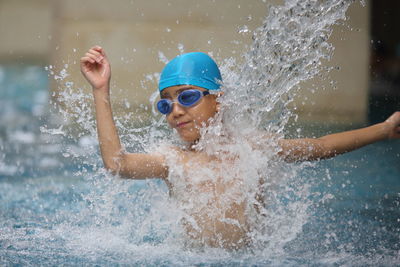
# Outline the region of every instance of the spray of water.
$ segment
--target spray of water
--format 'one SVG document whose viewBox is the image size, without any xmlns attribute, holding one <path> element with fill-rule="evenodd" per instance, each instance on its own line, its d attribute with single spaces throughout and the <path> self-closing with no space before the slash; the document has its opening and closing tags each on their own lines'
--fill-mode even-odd
<svg viewBox="0 0 400 267">
<path fill-rule="evenodd" d="M 92 213 L 98 224 L 108 227 L 114 223 L 126 225 L 125 229 L 134 237 L 139 238 L 149 235 L 156 239 L 161 236 L 162 228 L 156 221 L 166 221 L 169 229 L 173 229 L 172 225 L 184 224 L 194 239 L 201 239 L 201 245 L 229 247 L 228 242 L 249 243 L 270 252 L 283 253 L 283 247 L 299 233 L 307 218 L 309 184 L 299 179 L 298 174 L 304 166 L 288 166 L 275 158 L 277 150 L 276 140 L 282 137 L 287 122 L 291 115 L 287 106 L 295 93 L 298 84 L 317 75 L 321 69 L 321 61 L 330 58 L 333 48 L 327 41 L 331 32 L 331 26 L 345 17 L 345 12 L 352 1 L 293 1 L 286 1 L 283 6 L 271 7 L 268 15 L 262 26 L 253 32 L 254 43 L 243 58 L 243 63 L 233 68 L 234 62 L 228 60 L 222 67 L 224 78 L 222 104 L 222 110 L 210 127 L 203 129 L 202 139 L 195 148 L 205 153 L 204 163 L 199 164 L 200 158 L 190 159 L 187 165 L 198 167 L 184 168 L 180 155 L 167 145 L 160 147 L 159 140 L 171 140 L 166 132 L 159 129 L 165 127 L 163 120 L 152 119 L 149 125 L 130 130 L 123 126 L 127 118 L 116 118 L 117 126 L 122 129 L 121 138 L 127 144 L 134 144 L 135 151 L 147 151 L 159 145 L 158 151 L 165 154 L 170 168 L 169 180 L 173 185 L 174 197 L 172 202 L 155 185 L 143 192 L 144 199 L 134 203 L 142 203 L 153 211 L 141 216 L 129 211 L 130 216 L 115 211 L 115 201 L 125 190 L 123 184 L 110 179 L 105 183 L 95 180 L 95 190 L 84 197 L 90 204 L 87 212 Z M 66 88 L 61 95 L 61 101 L 68 104 L 69 109 L 61 112 L 64 116 L 78 123 L 89 136 L 95 136 L 95 127 L 89 107 L 79 104 L 87 102 L 84 94 L 72 90 L 72 84 L 66 82 Z M 243 240 L 227 241 L 215 227 L 216 223 L 237 233 Z M 165 209 L 164 203 L 169 203 L 169 209 L 174 215 L 174 220 L 169 222 L 166 216 L 161 219 L 159 211 Z M 205 190 L 207 184 L 222 186 L 221 191 Z M 140 229 L 132 232 L 132 218 L 143 218 L 135 225 Z M 180 231 L 170 232 L 166 239 L 179 235 Z M 236 216 L 228 215 L 234 210 L 244 213 Z M 154 199 L 155 192 L 159 192 L 161 203 Z M 210 236 L 201 235 L 207 228 L 210 232 Z M 66 78 L 60 73 L 55 79 Z M 179 48 L 183 53 L 183 44 Z M 161 60 L 167 61 L 162 55 Z"/>
<path fill-rule="evenodd" d="M 250 225 L 258 225 L 250 230 L 252 242 L 264 251 L 281 254 L 286 243 L 295 238 L 307 221 L 310 204 L 308 198 L 310 185 L 313 180 L 302 181 L 300 173 L 304 168 L 304 164 L 288 166 L 275 158 L 278 151 L 277 140 L 283 137 L 284 130 L 293 113 L 287 108 L 296 93 L 300 82 L 313 78 L 322 70 L 322 60 L 329 60 L 334 49 L 328 42 L 332 25 L 345 18 L 345 12 L 352 1 L 286 1 L 283 6 L 271 7 L 268 15 L 262 26 L 254 31 L 252 47 L 244 56 L 242 65 L 229 60 L 223 65 L 224 81 L 222 104 L 222 110 L 211 126 L 203 130 L 203 137 L 196 149 L 218 157 L 223 161 L 229 161 L 233 164 L 224 168 L 224 180 L 241 179 L 240 191 L 245 199 L 236 198 L 237 205 L 245 202 L 249 205 L 245 208 L 246 217 L 251 218 Z M 263 205 L 258 204 L 256 200 L 261 193 Z M 213 174 L 210 179 L 214 179 L 218 175 Z"/>
<path fill-rule="evenodd" d="M 222 109 L 209 126 L 202 129 L 202 138 L 195 147 L 200 155 L 182 164 L 182 153 L 170 147 L 181 145 L 176 135 L 168 129 L 164 119 L 151 110 L 154 116 L 148 121 L 141 121 L 136 128 L 128 127 L 136 111 L 115 119 L 122 141 L 128 151 L 139 152 L 156 151 L 165 155 L 170 169 L 169 181 L 173 186 L 172 199 L 168 193 L 168 188 L 162 181 L 154 180 L 136 181 L 121 181 L 103 170 L 96 142 L 96 127 L 87 96 L 68 81 L 66 69 L 53 77 L 60 82 L 62 88 L 59 98 L 62 104 L 56 107 L 65 123 L 53 129 L 43 126 L 42 133 L 64 135 L 71 139 L 78 137 L 80 146 L 65 146 L 64 156 L 74 158 L 79 168 L 75 175 L 84 177 L 88 185 L 79 196 L 79 213 L 73 214 L 69 211 L 58 212 L 59 222 L 52 233 L 61 238 L 67 249 L 79 256 L 96 258 L 101 255 L 127 259 L 127 264 L 133 259 L 139 262 L 148 262 L 143 255 L 151 255 L 154 263 L 173 252 L 174 257 L 169 257 L 169 263 L 190 262 L 194 264 L 203 262 L 206 254 L 208 263 L 233 261 L 231 251 L 213 247 L 242 248 L 235 256 L 239 263 L 255 257 L 255 262 L 274 263 L 274 258 L 282 259 L 288 255 L 287 248 L 300 233 L 308 218 L 313 203 L 309 196 L 313 179 L 303 179 L 301 173 L 313 164 L 308 163 L 292 165 L 286 164 L 276 157 L 278 150 L 277 139 L 282 138 L 289 119 L 294 116 L 288 108 L 300 82 L 313 78 L 322 71 L 322 61 L 331 58 L 333 48 L 328 41 L 333 25 L 345 19 L 345 13 L 352 0 L 288 0 L 281 6 L 271 7 L 263 25 L 253 32 L 253 43 L 239 64 L 232 58 L 225 60 L 221 66 L 224 81 L 221 100 Z M 222 227 L 237 237 L 230 241 L 218 227 Z M 68 128 L 69 121 L 74 121 L 79 128 Z M 157 97 L 157 91 L 149 100 L 154 104 Z M 177 251 L 188 250 L 185 256 L 179 256 Z M 160 61 L 167 62 L 166 58 L 160 51 Z M 156 80 L 157 75 L 151 75 L 147 78 Z M 179 45 L 179 50 L 183 53 L 183 45 Z M 208 234 L 202 234 L 208 228 Z"/>
</svg>

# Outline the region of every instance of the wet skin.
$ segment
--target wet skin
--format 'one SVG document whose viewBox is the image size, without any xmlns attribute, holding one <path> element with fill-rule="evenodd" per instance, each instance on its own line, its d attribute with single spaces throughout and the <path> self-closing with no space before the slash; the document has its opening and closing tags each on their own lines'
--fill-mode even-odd
<svg viewBox="0 0 400 267">
<path fill-rule="evenodd" d="M 244 244 L 240 236 L 246 235 L 245 227 L 247 219 L 252 219 L 253 215 L 245 214 L 245 206 L 251 199 L 247 200 L 241 197 L 243 192 L 240 184 L 245 173 L 234 172 L 235 159 L 227 160 L 216 159 L 201 151 L 196 151 L 192 144 L 196 144 L 200 137 L 200 129 L 210 124 L 210 120 L 220 110 L 216 95 L 206 95 L 193 107 L 184 107 L 174 102 L 172 112 L 165 117 L 172 128 L 176 129 L 181 138 L 189 144 L 188 148 L 176 149 L 181 157 L 176 164 L 184 167 L 182 175 L 170 189 L 181 192 L 173 192 L 176 198 L 192 203 L 196 209 L 192 211 L 192 216 L 200 226 L 191 231 L 189 225 L 187 229 L 193 238 L 197 238 L 212 246 L 229 247 L 235 248 L 234 242 Z M 161 178 L 170 184 L 172 166 L 167 166 L 165 157 L 157 153 L 131 153 L 125 152 L 121 144 L 113 118 L 110 100 L 110 89 L 111 67 L 104 50 L 98 46 L 93 46 L 81 59 L 81 72 L 93 88 L 99 144 L 104 165 L 107 170 L 122 177 L 136 179 Z M 400 111 L 394 113 L 385 121 L 365 128 L 327 135 L 317 138 L 283 139 L 275 140 L 279 148 L 276 154 L 283 160 L 290 162 L 297 162 L 319 160 L 337 156 L 376 142 L 391 139 L 400 139 Z M 181 85 L 164 89 L 161 96 L 175 101 L 179 91 L 194 88 L 204 91 L 205 89 L 194 86 Z M 240 222 L 238 228 L 230 228 L 220 219 L 230 219 Z M 258 145 L 260 140 L 269 144 L 270 135 L 260 134 L 254 144 Z M 203 201 L 197 196 L 203 194 L 208 196 L 209 203 Z M 179 188 L 174 186 L 184 184 Z M 208 175 L 201 175 L 206 171 Z M 225 192 L 233 196 L 228 196 Z"/>
<path fill-rule="evenodd" d="M 189 211 L 189 214 L 195 222 L 196 226 L 189 222 L 184 220 L 183 224 L 189 237 L 199 241 L 203 244 L 214 247 L 224 247 L 230 249 L 236 249 L 243 246 L 247 243 L 247 236 L 248 227 L 245 212 L 245 206 L 240 189 L 241 180 L 237 178 L 233 179 L 224 179 L 224 170 L 216 168 L 217 159 L 202 152 L 177 149 L 179 153 L 182 165 L 185 166 L 187 176 L 182 178 L 181 182 L 185 184 L 186 192 L 176 192 L 173 185 L 168 182 L 172 195 L 178 198 L 184 202 L 192 204 L 195 208 Z M 200 137 L 200 129 L 209 125 L 210 121 L 219 110 L 219 104 L 217 100 L 218 94 L 211 94 L 201 98 L 200 101 L 193 106 L 187 107 L 182 106 L 178 103 L 174 102 L 172 111 L 165 116 L 171 128 L 176 129 L 181 139 L 191 144 L 196 143 Z M 161 92 L 161 98 L 169 99 L 175 102 L 177 97 L 182 91 L 190 89 L 206 90 L 200 87 L 188 85 L 181 85 L 167 88 Z M 194 166 L 207 166 L 216 176 L 198 179 L 194 176 L 202 176 L 200 168 Z M 238 224 L 226 223 L 226 220 L 234 221 Z M 205 198 L 209 201 L 205 202 L 200 200 Z"/>
<path fill-rule="evenodd" d="M 205 126 L 208 126 L 210 119 L 219 111 L 219 104 L 217 101 L 217 94 L 211 94 L 201 98 L 200 101 L 193 106 L 187 107 L 182 106 L 178 103 L 174 103 L 171 113 L 167 114 L 166 118 L 171 128 L 176 129 L 182 140 L 194 144 L 200 137 L 200 129 Z M 202 91 L 208 91 L 205 89 L 200 87 L 189 85 L 180 85 L 166 88 L 161 93 L 161 97 L 175 101 L 177 97 L 182 91 L 190 89 L 196 89 Z"/>
<path fill-rule="evenodd" d="M 247 236 L 249 230 L 249 226 L 246 209 L 246 197 L 243 191 L 243 182 L 239 173 L 227 173 L 227 169 L 233 170 L 236 162 L 223 162 L 219 159 L 202 152 L 186 151 L 180 151 L 180 158 L 185 170 L 184 175 L 179 182 L 184 184 L 184 192 L 180 189 L 171 188 L 171 193 L 179 199 L 184 207 L 191 207 L 185 211 L 190 217 L 192 221 L 182 220 L 187 234 L 191 239 L 199 241 L 191 243 L 215 247 L 221 247 L 232 250 L 239 249 L 249 244 Z"/>
</svg>

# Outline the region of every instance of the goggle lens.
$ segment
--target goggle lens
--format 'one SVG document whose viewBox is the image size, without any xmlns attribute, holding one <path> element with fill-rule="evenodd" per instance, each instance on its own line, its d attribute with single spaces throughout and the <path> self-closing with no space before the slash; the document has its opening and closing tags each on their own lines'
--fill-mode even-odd
<svg viewBox="0 0 400 267">
<path fill-rule="evenodd" d="M 201 91 L 195 90 L 185 90 L 187 91 L 183 91 L 178 97 L 178 101 L 181 105 L 185 106 L 189 106 L 193 105 L 199 101 L 202 96 L 202 95 Z"/>
<path fill-rule="evenodd" d="M 157 107 L 160 113 L 165 114 L 167 114 L 171 112 L 172 110 L 172 101 L 166 99 L 162 99 L 157 103 Z"/>
</svg>

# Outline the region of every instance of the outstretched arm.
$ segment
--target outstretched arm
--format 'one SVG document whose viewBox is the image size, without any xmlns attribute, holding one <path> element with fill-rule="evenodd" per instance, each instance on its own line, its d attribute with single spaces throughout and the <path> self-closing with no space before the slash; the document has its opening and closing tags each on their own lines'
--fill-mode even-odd
<svg viewBox="0 0 400 267">
<path fill-rule="evenodd" d="M 110 101 L 110 88 L 111 68 L 104 50 L 98 46 L 94 46 L 81 59 L 81 72 L 93 87 L 93 93 L 95 105 L 97 128 L 101 153 L 105 168 L 115 173 L 127 178 L 149 178 L 153 177 L 166 178 L 168 171 L 164 163 L 164 159 L 161 155 L 149 154 L 134 154 L 123 151 L 113 117 Z"/>
<path fill-rule="evenodd" d="M 400 138 L 400 112 L 395 112 L 384 122 L 373 125 L 365 128 L 333 134 L 314 139 L 310 138 L 300 139 L 283 139 L 278 142 L 281 150 L 278 154 L 286 160 L 289 161 L 305 161 L 323 159 L 328 158 L 354 150 L 375 142 L 388 139 L 396 139 Z"/>
</svg>

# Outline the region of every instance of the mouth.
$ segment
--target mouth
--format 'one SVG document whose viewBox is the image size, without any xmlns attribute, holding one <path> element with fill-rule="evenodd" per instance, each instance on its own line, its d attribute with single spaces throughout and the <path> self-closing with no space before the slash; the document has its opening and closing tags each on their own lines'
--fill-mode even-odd
<svg viewBox="0 0 400 267">
<path fill-rule="evenodd" d="M 178 128 L 182 128 L 186 126 L 186 125 L 190 123 L 190 121 L 186 121 L 188 122 L 181 122 L 176 124 L 177 129 Z"/>
</svg>

